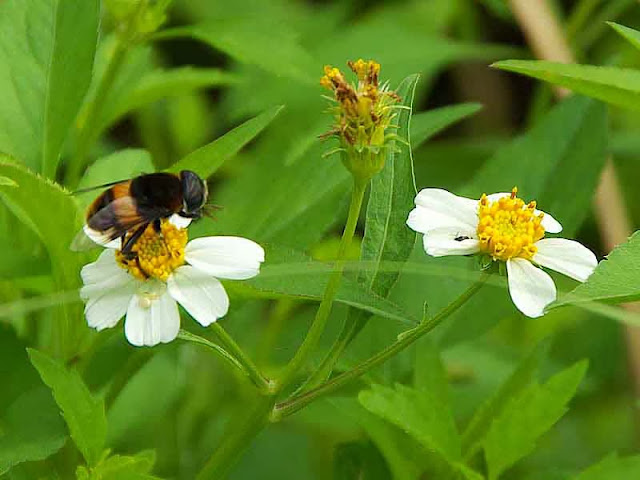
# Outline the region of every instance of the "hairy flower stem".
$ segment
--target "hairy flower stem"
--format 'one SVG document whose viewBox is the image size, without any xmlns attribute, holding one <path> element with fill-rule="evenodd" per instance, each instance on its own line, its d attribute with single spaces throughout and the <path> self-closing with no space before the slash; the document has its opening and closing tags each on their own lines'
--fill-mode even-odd
<svg viewBox="0 0 640 480">
<path fill-rule="evenodd" d="M 361 177 L 354 176 L 354 182 L 348 216 L 339 247 L 337 258 L 325 289 L 324 294 L 314 320 L 308 333 L 299 349 L 286 367 L 278 382 L 280 391 L 291 383 L 300 370 L 306 365 L 310 355 L 314 350 L 324 331 L 331 311 L 334 300 L 340 285 L 348 251 L 351 245 L 360 213 L 366 188 L 369 182 Z"/>
<path fill-rule="evenodd" d="M 424 321 L 418 326 L 399 335 L 398 340 L 377 354 L 364 361 L 354 368 L 339 375 L 333 379 L 303 394 L 276 405 L 272 413 L 272 421 L 277 421 L 296 412 L 323 395 L 333 392 L 348 383 L 358 378 L 373 368 L 383 363 L 415 342 L 425 334 L 431 331 L 468 301 L 474 294 L 478 292 L 487 280 L 489 273 L 483 273 L 481 277 L 459 297 L 432 318 Z"/>
<path fill-rule="evenodd" d="M 75 152 L 69 165 L 66 176 L 67 180 L 66 185 L 72 187 L 77 186 L 87 162 L 87 158 L 91 150 L 99 135 L 99 120 L 102 113 L 110 90 L 124 62 L 129 47 L 122 39 L 117 38 L 114 48 L 102 77 L 96 89 L 96 93 L 84 112 L 82 122 L 79 127 Z"/>
</svg>

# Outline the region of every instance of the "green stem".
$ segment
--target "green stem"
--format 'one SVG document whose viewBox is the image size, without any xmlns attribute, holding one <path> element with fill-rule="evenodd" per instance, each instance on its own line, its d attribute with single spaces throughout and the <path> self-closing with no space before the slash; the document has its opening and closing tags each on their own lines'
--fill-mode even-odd
<svg viewBox="0 0 640 480">
<path fill-rule="evenodd" d="M 311 327 L 302 344 L 285 369 L 279 380 L 279 390 L 289 385 L 300 369 L 304 367 L 317 344 L 325 329 L 332 307 L 333 302 L 339 288 L 346 260 L 347 253 L 352 242 L 368 182 L 360 178 L 354 176 L 354 183 L 347 221 L 342 236 L 337 258 L 325 289 L 323 297 Z"/>
<path fill-rule="evenodd" d="M 296 412 L 321 396 L 331 393 L 361 376 L 373 368 L 383 363 L 388 359 L 402 351 L 424 335 L 432 330 L 469 300 L 482 286 L 486 281 L 489 275 L 488 273 L 483 273 L 480 279 L 460 296 L 431 319 L 423 322 L 417 327 L 402 333 L 395 342 L 377 354 L 371 357 L 352 369 L 339 375 L 318 387 L 298 396 L 292 398 L 276 405 L 272 413 L 272 421 L 277 421 Z"/>
<path fill-rule="evenodd" d="M 104 73 L 98 84 L 94 97 L 85 110 L 83 122 L 79 128 L 75 153 L 72 160 L 68 165 L 67 180 L 67 184 L 74 187 L 77 185 L 87 162 L 87 158 L 93 146 L 99 135 L 99 121 L 107 99 L 109 90 L 110 90 L 125 60 L 129 47 L 119 36 L 116 40 L 115 46 Z"/>
<path fill-rule="evenodd" d="M 196 480 L 223 480 L 241 455 L 246 449 L 251 442 L 269 422 L 269 413 L 272 409 L 275 403 L 275 396 L 265 396 L 259 398 L 256 406 L 244 423 L 237 428 L 230 430 L 230 434 L 222 439 L 219 447 L 213 454 L 196 478 Z"/>
<path fill-rule="evenodd" d="M 212 350 L 220 356 L 231 365 L 239 370 L 250 379 L 259 390 L 266 394 L 270 393 L 273 389 L 272 383 L 261 374 L 255 365 L 246 355 L 243 351 L 218 323 L 214 323 L 211 328 L 222 346 L 216 344 L 204 338 L 181 329 L 179 333 L 178 338 L 197 344 L 202 345 Z"/>
</svg>

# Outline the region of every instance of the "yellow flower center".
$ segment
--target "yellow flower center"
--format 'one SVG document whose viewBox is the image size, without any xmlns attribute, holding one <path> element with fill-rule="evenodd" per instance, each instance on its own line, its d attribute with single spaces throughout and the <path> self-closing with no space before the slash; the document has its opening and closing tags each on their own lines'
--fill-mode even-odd
<svg viewBox="0 0 640 480">
<path fill-rule="evenodd" d="M 480 241 L 480 250 L 490 255 L 495 260 L 506 260 L 516 257 L 531 259 L 537 250 L 535 243 L 544 237 L 545 231 L 541 224 L 544 214 L 535 212 L 536 202 L 525 204 L 523 200 L 516 197 L 518 188 L 514 187 L 510 196 L 501 198 L 491 203 L 486 195 L 482 196 L 479 202 L 477 234 Z"/>
<path fill-rule="evenodd" d="M 188 240 L 187 230 L 178 228 L 165 218 L 160 225 L 160 232 L 156 232 L 154 225 L 149 225 L 134 245 L 130 255 L 126 256 L 120 251 L 116 251 L 116 260 L 118 264 L 136 278 L 143 280 L 153 278 L 165 281 L 174 270 L 185 263 L 184 258 L 184 250 Z"/>
</svg>

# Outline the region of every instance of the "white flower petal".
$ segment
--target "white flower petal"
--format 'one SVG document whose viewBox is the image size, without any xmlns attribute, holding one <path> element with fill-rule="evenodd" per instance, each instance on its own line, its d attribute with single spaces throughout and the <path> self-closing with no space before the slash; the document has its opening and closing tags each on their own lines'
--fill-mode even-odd
<svg viewBox="0 0 640 480">
<path fill-rule="evenodd" d="M 459 218 L 448 214 L 443 214 L 433 210 L 420 206 L 416 206 L 410 213 L 406 224 L 415 231 L 425 234 L 435 229 L 446 228 L 451 228 L 456 229 L 467 236 L 469 232 L 475 232 L 478 220 L 476 215 L 475 225 L 470 225 Z"/>
<path fill-rule="evenodd" d="M 170 217 L 169 218 L 169 222 L 175 226 L 176 228 L 183 229 L 188 227 L 192 221 L 192 220 L 193 219 L 184 217 L 178 214 L 174 214 Z"/>
<path fill-rule="evenodd" d="M 116 287 L 133 279 L 127 272 L 116 263 L 114 250 L 104 250 L 95 262 L 85 265 L 81 271 L 81 275 L 84 286 L 79 293 L 83 299 L 87 299 L 95 293 L 100 293 L 108 287 Z"/>
<path fill-rule="evenodd" d="M 191 266 L 182 266 L 174 271 L 167 281 L 168 290 L 172 297 L 181 304 L 190 315 L 203 326 L 207 327 L 227 313 L 229 306 L 229 300 L 225 290 L 219 280 Z"/>
<path fill-rule="evenodd" d="M 115 289 L 108 290 L 103 295 L 96 297 L 91 297 L 87 302 L 84 310 L 88 325 L 98 331 L 115 326 L 118 322 L 126 313 L 130 302 L 135 293 L 135 285 L 133 281 L 128 284 Z"/>
<path fill-rule="evenodd" d="M 540 213 L 544 213 L 544 216 L 541 222 L 542 227 L 544 228 L 546 232 L 551 233 L 560 233 L 563 228 L 561 224 L 552 216 L 550 214 L 536 209 L 534 212 L 536 215 Z"/>
<path fill-rule="evenodd" d="M 540 265 L 547 267 L 581 282 L 586 281 L 598 264 L 595 254 L 578 242 L 572 240 L 557 238 L 548 238 L 536 242 L 537 252 L 533 257 L 533 261 Z"/>
<path fill-rule="evenodd" d="M 427 254 L 436 257 L 451 255 L 469 255 L 479 252 L 479 241 L 475 238 L 475 232 L 470 232 L 467 239 L 457 240 L 455 239 L 462 237 L 457 229 L 444 228 L 431 231 L 423 237 L 423 242 L 424 248 Z"/>
<path fill-rule="evenodd" d="M 487 197 L 488 201 L 492 203 L 499 200 L 501 198 L 512 196 L 510 192 L 498 192 L 500 193 L 495 193 L 487 195 Z"/>
<path fill-rule="evenodd" d="M 185 260 L 194 267 L 212 276 L 219 278 L 242 280 L 254 277 L 259 273 L 260 264 L 264 261 L 265 254 L 263 248 L 251 240 L 239 237 L 216 236 L 218 237 L 205 237 L 192 240 L 187 245 L 185 249 Z"/>
<path fill-rule="evenodd" d="M 479 202 L 475 200 L 457 196 L 445 190 L 428 188 L 420 191 L 415 198 L 415 202 L 416 206 L 421 207 L 427 210 L 426 214 L 440 217 L 435 221 L 442 223 L 446 219 L 450 219 L 441 226 L 456 226 L 463 225 L 471 229 L 476 230 L 478 219 L 477 211 Z"/>
<path fill-rule="evenodd" d="M 87 237 L 97 244 L 110 249 L 116 249 L 120 248 L 121 244 L 121 239 L 111 239 L 107 234 L 98 231 L 91 228 L 86 224 L 82 227 L 84 232 Z"/>
<path fill-rule="evenodd" d="M 153 299 L 138 294 L 134 295 L 129 304 L 125 324 L 125 334 L 128 341 L 134 346 L 153 346 L 159 343 L 168 343 L 177 337 L 180 326 L 180 319 L 177 304 L 173 298 L 166 291 L 157 298 Z"/>
<path fill-rule="evenodd" d="M 556 288 L 554 283 L 550 276 L 541 269 L 535 266 L 528 260 L 521 258 L 512 258 L 507 261 L 508 282 L 510 295 L 516 307 L 527 316 L 533 318 L 543 316 L 545 307 L 556 299 Z"/>
</svg>

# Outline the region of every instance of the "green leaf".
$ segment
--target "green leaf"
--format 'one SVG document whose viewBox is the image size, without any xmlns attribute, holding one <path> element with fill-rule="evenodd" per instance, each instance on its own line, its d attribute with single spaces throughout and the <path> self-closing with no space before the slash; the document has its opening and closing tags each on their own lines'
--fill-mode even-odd
<svg viewBox="0 0 640 480">
<path fill-rule="evenodd" d="M 54 279 L 59 292 L 71 293 L 79 288 L 81 281 L 79 273 L 85 259 L 83 255 L 72 252 L 69 248 L 74 237 L 81 227 L 80 214 L 72 196 L 58 185 L 42 177 L 35 175 L 25 168 L 14 163 L 7 157 L 0 156 L 0 176 L 5 176 L 16 182 L 18 188 L 0 186 L 0 197 L 22 222 L 37 234 L 49 254 Z M 64 302 L 57 309 L 60 322 L 55 328 L 60 338 L 60 354 L 69 357 L 74 354 L 85 328 L 80 306 Z M 75 328 L 82 326 L 82 330 Z"/>
<path fill-rule="evenodd" d="M 406 226 L 406 219 L 413 206 L 413 201 L 416 193 L 411 148 L 396 141 L 397 152 L 390 148 L 383 170 L 371 180 L 370 194 L 366 214 L 365 232 L 361 249 L 361 260 L 371 264 L 372 268 L 361 273 L 360 278 L 368 289 L 385 298 L 397 279 L 399 272 L 382 272 L 379 267 L 385 262 L 405 262 L 409 256 L 415 242 L 415 233 Z M 419 75 L 413 75 L 404 79 L 396 92 L 403 100 L 403 106 L 409 107 L 400 111 L 397 123 L 399 127 L 398 136 L 408 141 L 413 99 Z"/>
<path fill-rule="evenodd" d="M 154 466 L 156 458 L 155 452 L 151 450 L 147 450 L 132 456 L 114 455 L 106 458 L 89 471 L 83 466 L 78 467 L 76 475 L 79 480 L 85 479 L 90 480 L 155 480 L 159 478 L 149 474 Z"/>
<path fill-rule="evenodd" d="M 543 61 L 509 60 L 495 63 L 493 66 L 500 69 L 518 73 L 549 82 L 553 84 L 571 89 L 575 92 L 601 100 L 627 109 L 640 110 L 640 71 L 625 68 L 572 64 L 566 64 Z"/>
<path fill-rule="evenodd" d="M 239 76 L 217 69 L 186 67 L 169 70 L 156 70 L 146 75 L 125 95 L 117 98 L 116 102 L 108 104 L 102 114 L 103 120 L 102 131 L 130 112 L 161 99 L 188 94 L 200 89 L 233 84 L 239 81 Z"/>
<path fill-rule="evenodd" d="M 69 370 L 61 363 L 36 350 L 27 349 L 32 363 L 39 372 L 42 379 L 51 389 L 54 397 L 63 414 L 72 438 L 88 464 L 92 466 L 97 464 L 101 457 L 105 445 L 107 426 L 104 404 L 103 400 L 95 398 L 87 388 L 77 371 Z"/>
<path fill-rule="evenodd" d="M 616 480 L 640 478 L 640 455 L 619 458 L 615 453 L 608 456 L 596 464 L 589 467 L 577 475 L 571 478 L 571 480 Z"/>
<path fill-rule="evenodd" d="M 590 209 L 592 196 L 598 181 L 600 172 L 607 157 L 607 125 L 606 110 L 602 105 L 584 98 L 574 97 L 563 102 L 552 110 L 529 131 L 498 151 L 491 159 L 487 161 L 474 177 L 471 183 L 464 188 L 462 194 L 478 199 L 482 193 L 507 192 L 517 185 L 521 197 L 527 200 L 537 199 L 539 208 L 550 213 L 562 223 L 564 236 L 571 236 L 586 218 Z"/>
<path fill-rule="evenodd" d="M 482 109 L 482 105 L 477 103 L 464 103 L 440 108 L 412 115 L 411 122 L 411 146 L 414 151 L 425 142 L 438 133 L 456 123 L 476 113 Z"/>
<path fill-rule="evenodd" d="M 373 385 L 371 390 L 361 391 L 358 397 L 359 401 L 367 410 L 399 427 L 414 439 L 443 464 L 438 468 L 443 468 L 451 475 L 460 475 L 469 480 L 481 480 L 482 476 L 469 468 L 462 463 L 460 439 L 450 407 L 428 391 L 417 390 L 398 384 L 394 388 L 377 385 Z"/>
<path fill-rule="evenodd" d="M 238 17 L 215 21 L 208 21 L 202 24 L 166 30 L 156 36 L 157 39 L 169 39 L 185 37 L 190 37 L 208 44 L 212 47 L 227 54 L 239 62 L 255 65 L 269 72 L 279 76 L 284 76 L 305 83 L 314 83 L 316 79 L 315 71 L 318 67 L 308 53 L 298 42 L 294 33 L 288 31 L 288 25 L 257 18 Z"/>
<path fill-rule="evenodd" d="M 527 356 L 493 395 L 489 398 L 475 411 L 462 436 L 462 448 L 465 459 L 472 457 L 481 447 L 494 419 L 500 417 L 513 399 L 521 396 L 528 387 L 534 382 L 542 360 L 547 351 L 547 344 L 543 343 L 533 350 L 531 354 Z"/>
<path fill-rule="evenodd" d="M 263 298 L 277 298 L 288 297 L 318 301 L 322 298 L 331 270 L 330 266 L 321 262 L 314 261 L 302 253 L 289 249 L 266 245 L 266 263 L 261 269 L 261 274 L 252 279 L 242 282 L 228 282 L 224 285 L 231 291 L 242 295 L 255 296 Z M 350 276 L 344 276 L 335 301 L 390 319 L 406 323 L 417 323 L 396 305 L 366 289 Z"/>
<path fill-rule="evenodd" d="M 63 0 L 7 0 L 0 3 L 0 89 L 3 93 L 3 101 L 0 107 L 0 150 L 22 160 L 35 171 L 40 171 L 51 178 L 55 173 L 61 149 L 90 84 L 98 32 L 99 0 L 89 0 L 78 2 Z"/>
<path fill-rule="evenodd" d="M 43 460 L 62 448 L 67 438 L 65 426 L 50 392 L 42 383 L 36 371 L 28 360 L 24 346 L 8 326 L 4 325 L 0 327 L 0 377 L 2 384 L 0 391 L 0 476 L 16 465 L 25 462 Z"/>
<path fill-rule="evenodd" d="M 489 480 L 495 480 L 507 469 L 534 450 L 536 441 L 546 432 L 563 416 L 567 409 L 566 405 L 574 395 L 587 369 L 587 361 L 581 361 L 553 376 L 543 385 L 534 384 L 517 398 L 513 399 L 504 409 L 501 415 L 494 420 L 484 442 L 484 448 L 489 474 Z"/>
<path fill-rule="evenodd" d="M 233 156 L 243 147 L 253 139 L 271 123 L 284 107 L 278 106 L 270 109 L 238 126 L 221 137 L 186 156 L 174 164 L 168 171 L 177 172 L 184 170 L 191 170 L 195 172 L 203 178 L 208 178 L 222 165 L 224 161 Z"/>
<path fill-rule="evenodd" d="M 579 285 L 569 294 L 555 303 L 553 307 L 569 304 L 593 301 L 600 301 L 610 303 L 622 303 L 640 299 L 640 232 L 635 232 L 627 242 L 618 246 L 602 261 L 585 283 Z"/>
<path fill-rule="evenodd" d="M 143 174 L 151 173 L 155 170 L 150 153 L 142 149 L 124 149 L 100 158 L 88 167 L 78 186 L 78 189 L 83 189 L 95 187 L 109 183 L 128 179 Z M 90 196 L 95 199 L 96 192 L 92 192 Z"/>
<path fill-rule="evenodd" d="M 4 186 L 17 187 L 17 185 L 14 181 L 9 178 L 5 177 L 0 177 L 0 186 Z"/>
<path fill-rule="evenodd" d="M 637 49 L 640 49 L 640 32 L 631 28 L 618 24 L 614 22 L 607 22 L 611 27 Z"/>
</svg>

